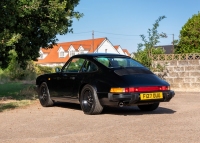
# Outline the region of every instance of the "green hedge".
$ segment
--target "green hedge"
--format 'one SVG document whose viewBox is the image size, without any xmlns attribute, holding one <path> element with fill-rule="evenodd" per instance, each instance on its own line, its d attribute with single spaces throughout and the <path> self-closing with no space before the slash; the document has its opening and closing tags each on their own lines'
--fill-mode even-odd
<svg viewBox="0 0 200 143">
<path fill-rule="evenodd" d="M 37 76 L 42 75 L 40 74 L 54 73 L 55 71 L 55 67 L 51 67 L 41 66 L 36 64 L 32 61 L 29 61 L 28 64 L 27 68 L 25 69 L 20 68 L 20 66 L 19 64 L 14 62 L 15 63 L 10 63 L 9 67 L 7 69 L 3 70 L 0 67 L 0 81 L 4 82 L 8 81 L 12 80 L 10 81 L 17 80 L 35 80 Z"/>
</svg>

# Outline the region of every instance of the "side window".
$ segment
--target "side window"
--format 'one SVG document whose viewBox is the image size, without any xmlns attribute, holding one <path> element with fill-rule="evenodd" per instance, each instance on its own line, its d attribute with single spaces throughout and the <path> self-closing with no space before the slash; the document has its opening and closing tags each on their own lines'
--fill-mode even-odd
<svg viewBox="0 0 200 143">
<path fill-rule="evenodd" d="M 119 66 L 122 67 L 127 67 L 127 59 L 121 59 L 123 58 L 119 59 L 118 60 Z"/>
<path fill-rule="evenodd" d="M 108 63 L 110 63 L 108 59 L 109 58 L 99 57 L 97 58 L 96 59 L 96 60 L 107 67 L 109 67 L 110 64 Z"/>
<path fill-rule="evenodd" d="M 76 58 L 72 59 L 70 63 L 67 65 L 66 66 L 63 70 L 65 72 L 75 72 L 76 73 L 80 71 L 81 67 L 82 67 L 85 60 L 80 58 Z"/>
<path fill-rule="evenodd" d="M 82 68 L 82 72 L 93 72 L 98 70 L 98 68 L 94 63 L 90 61 L 86 61 L 83 67 Z"/>
</svg>

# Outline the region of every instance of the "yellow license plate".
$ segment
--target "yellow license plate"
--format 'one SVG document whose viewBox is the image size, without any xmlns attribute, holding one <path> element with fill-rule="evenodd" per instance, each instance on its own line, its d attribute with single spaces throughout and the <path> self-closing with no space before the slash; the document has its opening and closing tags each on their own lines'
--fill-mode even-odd
<svg viewBox="0 0 200 143">
<path fill-rule="evenodd" d="M 156 99 L 163 99 L 163 93 L 161 92 L 157 92 L 155 93 L 141 93 L 140 95 L 140 99 L 143 100 Z"/>
</svg>

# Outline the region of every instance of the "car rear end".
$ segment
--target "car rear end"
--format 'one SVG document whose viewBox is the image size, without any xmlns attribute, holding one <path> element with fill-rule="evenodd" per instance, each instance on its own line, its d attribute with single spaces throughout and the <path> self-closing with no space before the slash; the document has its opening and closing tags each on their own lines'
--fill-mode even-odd
<svg viewBox="0 0 200 143">
<path fill-rule="evenodd" d="M 121 107 L 125 105 L 141 105 L 157 103 L 162 102 L 167 102 L 171 100 L 174 96 L 176 94 L 170 88 L 170 84 L 165 81 L 161 79 L 147 68 L 138 62 L 128 57 L 120 57 L 110 56 L 108 57 L 97 57 L 96 60 L 103 65 L 104 65 L 107 70 L 102 70 L 107 73 L 103 76 L 102 76 L 98 83 L 102 83 L 99 89 L 102 89 L 98 92 L 101 103 L 105 105 L 118 105 Z M 108 89 L 107 95 L 102 94 L 106 92 L 103 89 Z"/>
<path fill-rule="evenodd" d="M 134 105 L 149 104 L 157 102 L 168 102 L 173 98 L 175 94 L 174 91 L 170 90 L 170 87 L 168 86 L 138 86 L 136 87 L 127 87 L 123 88 L 119 87 L 113 87 L 111 88 L 109 93 L 108 94 L 108 98 L 110 102 L 117 102 L 120 107 L 127 105 Z"/>
</svg>

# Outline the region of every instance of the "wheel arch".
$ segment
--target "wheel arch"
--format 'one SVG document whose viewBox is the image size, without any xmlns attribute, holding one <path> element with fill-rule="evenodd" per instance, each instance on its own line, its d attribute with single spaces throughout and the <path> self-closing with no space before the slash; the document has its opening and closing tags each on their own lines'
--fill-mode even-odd
<svg viewBox="0 0 200 143">
<path fill-rule="evenodd" d="M 40 86 L 43 82 L 46 82 L 47 84 L 47 79 L 46 81 L 43 77 L 42 79 L 38 79 L 36 82 L 36 85 Z"/>
<path fill-rule="evenodd" d="M 97 88 L 94 84 L 86 83 L 82 83 L 80 87 L 78 93 L 78 98 L 80 103 L 80 95 L 82 90 L 85 85 L 87 85 L 87 84 L 92 86 L 95 90 L 97 93 Z"/>
</svg>

